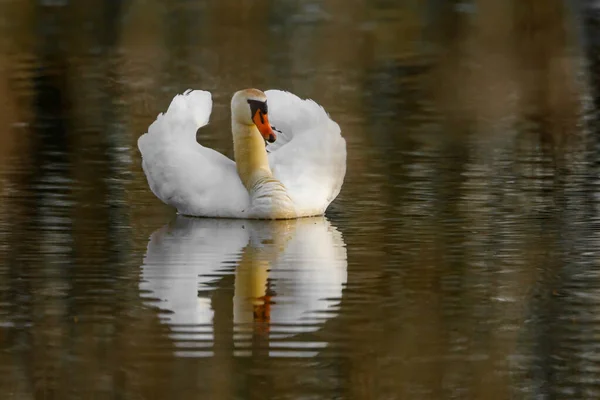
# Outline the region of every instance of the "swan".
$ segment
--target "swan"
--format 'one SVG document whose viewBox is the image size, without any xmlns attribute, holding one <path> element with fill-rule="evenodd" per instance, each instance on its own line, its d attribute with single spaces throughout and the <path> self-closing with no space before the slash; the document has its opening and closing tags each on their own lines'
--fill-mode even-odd
<svg viewBox="0 0 600 400">
<path fill-rule="evenodd" d="M 322 215 L 339 193 L 346 173 L 346 144 L 338 124 L 331 120 L 323 108 L 312 100 L 303 100 L 288 92 L 277 90 L 261 91 L 257 89 L 240 90 L 233 95 L 231 102 L 231 120 L 235 162 L 217 151 L 200 145 L 196 140 L 197 129 L 208 124 L 212 108 L 211 92 L 189 89 L 182 94 L 175 95 L 165 114 L 161 113 L 138 140 L 138 147 L 142 156 L 142 166 L 152 192 L 165 203 L 176 208 L 181 215 L 220 218 L 264 219 L 287 219 Z"/>
<path fill-rule="evenodd" d="M 325 321 L 338 315 L 342 292 L 347 280 L 347 253 L 342 234 L 324 217 L 306 218 L 282 221 L 271 221 L 191 218 L 178 215 L 173 221 L 151 233 L 141 268 L 140 292 L 146 305 L 158 309 L 160 321 L 168 327 L 179 356 L 211 356 L 219 324 L 226 320 L 233 322 L 233 332 L 229 332 L 236 348 L 234 355 L 245 356 L 252 352 L 252 337 L 257 335 L 273 342 L 271 354 L 290 355 L 302 345 L 308 346 L 301 352 L 305 357 L 313 354 L 312 350 L 322 347 L 320 342 L 298 342 L 296 334 L 314 332 L 322 327 Z"/>
</svg>

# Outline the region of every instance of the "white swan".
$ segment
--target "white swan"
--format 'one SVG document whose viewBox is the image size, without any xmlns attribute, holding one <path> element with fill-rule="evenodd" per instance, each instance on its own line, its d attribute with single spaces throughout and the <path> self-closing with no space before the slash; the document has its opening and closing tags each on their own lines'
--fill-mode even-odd
<svg viewBox="0 0 600 400">
<path fill-rule="evenodd" d="M 343 288 L 347 280 L 347 257 L 342 235 L 323 217 L 283 221 L 251 221 L 212 219 L 200 219 L 178 216 L 174 222 L 159 229 L 151 235 L 142 267 L 140 288 L 146 303 L 162 310 L 161 321 L 169 326 L 178 354 L 186 356 L 211 356 L 214 343 L 215 321 L 232 318 L 234 326 L 232 339 L 237 349 L 235 355 L 247 355 L 252 351 L 252 335 L 260 335 L 270 340 L 270 355 L 313 355 L 315 350 L 323 347 L 322 343 L 284 340 L 299 333 L 313 332 L 321 328 L 324 321 L 337 315 Z"/>
<path fill-rule="evenodd" d="M 160 114 L 145 134 L 139 138 L 138 144 L 143 160 L 142 165 L 151 189 L 158 198 L 177 209 L 180 214 L 195 216 L 258 219 L 285 219 L 321 215 L 340 192 L 346 170 L 346 145 L 338 125 L 331 120 L 323 108 L 311 100 L 303 100 L 290 93 L 278 90 L 260 91 L 253 88 L 235 92 L 231 102 L 232 126 L 235 162 L 214 150 L 202 146 L 196 142 L 196 130 L 207 124 L 213 106 L 210 92 L 196 90 L 175 96 L 165 114 Z M 277 133 L 272 128 L 270 121 L 278 128 Z"/>
</svg>

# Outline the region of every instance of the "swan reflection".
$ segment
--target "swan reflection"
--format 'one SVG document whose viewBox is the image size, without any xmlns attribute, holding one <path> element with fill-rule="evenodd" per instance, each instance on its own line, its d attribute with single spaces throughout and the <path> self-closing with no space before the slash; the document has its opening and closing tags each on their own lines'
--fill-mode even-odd
<svg viewBox="0 0 600 400">
<path fill-rule="evenodd" d="M 216 348 L 215 334 L 222 344 L 232 340 L 235 356 L 251 355 L 254 350 L 267 348 L 270 356 L 310 356 L 326 344 L 290 339 L 296 335 L 318 330 L 326 320 L 336 315 L 347 276 L 346 249 L 340 232 L 324 217 L 282 221 L 212 220 L 179 216 L 172 222 L 151 234 L 143 266 L 140 288 L 147 303 L 159 308 L 161 321 L 169 326 L 180 356 L 210 356 Z"/>
</svg>

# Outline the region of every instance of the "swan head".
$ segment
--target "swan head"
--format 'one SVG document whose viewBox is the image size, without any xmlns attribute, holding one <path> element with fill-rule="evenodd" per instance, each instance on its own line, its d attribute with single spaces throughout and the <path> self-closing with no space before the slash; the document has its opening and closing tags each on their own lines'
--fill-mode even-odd
<svg viewBox="0 0 600 400">
<path fill-rule="evenodd" d="M 257 89 L 245 89 L 236 92 L 232 98 L 231 105 L 232 117 L 233 121 L 243 125 L 256 125 L 263 138 L 267 141 L 271 143 L 276 140 L 276 136 L 269 122 L 268 117 L 267 97 L 263 92 Z"/>
</svg>

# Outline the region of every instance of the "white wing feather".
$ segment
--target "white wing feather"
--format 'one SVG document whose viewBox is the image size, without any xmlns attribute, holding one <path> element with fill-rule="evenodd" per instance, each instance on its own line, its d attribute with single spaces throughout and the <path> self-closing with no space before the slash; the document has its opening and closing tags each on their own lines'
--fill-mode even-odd
<svg viewBox="0 0 600 400">
<path fill-rule="evenodd" d="M 150 187 L 154 194 L 165 203 L 177 208 L 180 214 L 219 217 L 237 217 L 249 207 L 250 200 L 247 192 L 238 176 L 234 162 L 220 153 L 200 145 L 196 140 L 196 130 L 208 123 L 212 108 L 212 100 L 209 92 L 198 90 L 188 90 L 184 94 L 175 96 L 165 114 L 159 114 L 155 122 L 149 127 L 148 132 L 139 138 L 138 145 L 143 158 L 142 165 Z"/>
<path fill-rule="evenodd" d="M 346 144 L 337 123 L 330 119 L 324 109 L 312 100 L 303 100 L 288 92 L 276 90 L 265 91 L 268 99 L 270 121 L 279 131 L 277 140 L 268 146 L 270 166 L 275 177 L 282 182 L 291 198 L 297 206 L 298 213 L 302 215 L 312 215 L 321 214 L 340 192 L 346 170 Z"/>
</svg>

